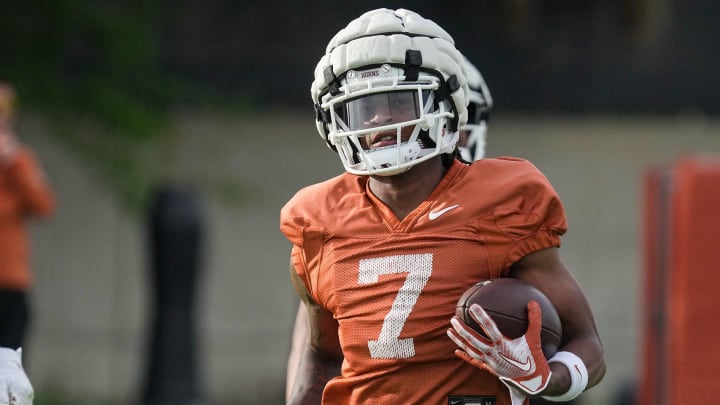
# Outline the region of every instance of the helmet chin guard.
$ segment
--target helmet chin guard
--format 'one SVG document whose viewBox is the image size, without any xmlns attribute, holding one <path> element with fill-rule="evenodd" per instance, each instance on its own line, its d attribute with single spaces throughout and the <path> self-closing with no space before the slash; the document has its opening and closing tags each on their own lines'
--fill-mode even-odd
<svg viewBox="0 0 720 405">
<path fill-rule="evenodd" d="M 337 152 L 347 172 L 360 175 L 395 175 L 408 170 L 415 165 L 439 155 L 453 152 L 458 139 L 457 129 L 467 121 L 468 88 L 462 66 L 463 56 L 455 49 L 453 39 L 435 23 L 407 10 L 378 9 L 365 13 L 335 35 L 317 66 L 311 92 L 317 114 L 316 123 L 318 131 L 330 147 Z"/>
</svg>

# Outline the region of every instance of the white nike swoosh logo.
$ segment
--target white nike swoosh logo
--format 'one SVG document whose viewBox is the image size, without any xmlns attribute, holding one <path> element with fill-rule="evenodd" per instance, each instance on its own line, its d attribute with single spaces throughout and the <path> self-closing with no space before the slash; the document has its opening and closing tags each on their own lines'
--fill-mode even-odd
<svg viewBox="0 0 720 405">
<path fill-rule="evenodd" d="M 501 357 L 509 363 L 520 369 L 524 371 L 530 371 L 532 367 L 532 362 L 529 356 L 526 358 L 525 362 L 520 362 L 512 358 L 507 356 L 502 353 L 498 353 L 500 357 Z"/>
<path fill-rule="evenodd" d="M 459 207 L 459 204 L 455 204 L 457 205 L 450 206 L 440 210 L 434 211 L 429 212 L 428 217 L 431 221 L 436 219 L 442 215 L 455 208 Z"/>
</svg>

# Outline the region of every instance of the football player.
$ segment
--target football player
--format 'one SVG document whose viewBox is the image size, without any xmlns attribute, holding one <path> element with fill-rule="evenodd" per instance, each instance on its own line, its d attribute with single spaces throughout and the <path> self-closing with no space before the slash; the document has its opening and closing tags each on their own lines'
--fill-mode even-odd
<svg viewBox="0 0 720 405">
<path fill-rule="evenodd" d="M 468 120 L 466 124 L 460 127 L 457 147 L 460 158 L 466 162 L 482 159 L 485 155 L 486 137 L 488 125 L 489 114 L 493 104 L 491 94 L 481 73 L 465 56 L 463 62 L 469 90 L 468 105 Z M 303 343 L 307 337 L 307 316 L 304 305 L 300 301 L 296 314 L 286 372 L 286 399 L 289 398 Z"/>
<path fill-rule="evenodd" d="M 605 374 L 604 354 L 587 298 L 559 256 L 560 238 L 567 228 L 562 202 L 544 175 L 528 161 L 515 158 L 482 159 L 470 165 L 454 158 L 460 128 L 467 122 L 469 89 L 462 58 L 451 36 L 435 23 L 409 10 L 377 9 L 359 16 L 332 38 L 316 68 L 311 93 L 315 105 L 317 129 L 327 145 L 337 153 L 347 173 L 300 190 L 281 210 L 280 229 L 292 243 L 290 276 L 306 311 L 308 333 L 303 343 L 289 404 L 340 403 L 344 404 L 387 403 L 459 404 L 484 401 L 501 405 L 527 403 L 527 398 L 541 396 L 553 401 L 568 401 L 599 382 Z M 499 277 L 514 277 L 537 287 L 551 299 L 564 324 L 561 350 L 548 361 L 540 348 L 540 315 L 537 303 L 528 304 L 529 325 L 527 334 L 514 340 L 503 336 L 481 307 L 471 307 L 471 315 L 485 328 L 489 339 L 475 332 L 454 316 L 457 297 L 477 282 Z"/>
</svg>

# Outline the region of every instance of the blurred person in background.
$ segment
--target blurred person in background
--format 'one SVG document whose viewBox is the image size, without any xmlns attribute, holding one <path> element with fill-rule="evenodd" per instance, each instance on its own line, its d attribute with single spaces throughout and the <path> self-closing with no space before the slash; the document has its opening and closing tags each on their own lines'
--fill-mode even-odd
<svg viewBox="0 0 720 405">
<path fill-rule="evenodd" d="M 560 258 L 557 247 L 566 225 L 562 204 L 546 178 L 530 163 L 518 158 L 485 159 L 469 165 L 460 161 L 455 153 L 459 130 L 467 120 L 468 90 L 462 58 L 449 35 L 435 23 L 407 10 L 377 9 L 364 14 L 334 36 L 316 68 L 312 91 L 318 131 L 331 148 L 337 151 L 347 173 L 300 190 L 281 210 L 281 230 L 292 243 L 290 274 L 308 320 L 289 404 L 344 403 L 466 403 L 482 399 L 501 405 L 529 403 L 527 398 L 542 396 L 553 401 L 571 400 L 603 378 L 605 371 L 603 350 L 586 297 Z M 497 277 L 514 277 L 531 284 L 547 294 L 561 315 L 564 333 L 562 349 L 548 361 L 541 352 L 539 341 L 539 311 L 537 303 L 528 304 L 530 327 L 525 335 L 515 340 L 503 336 L 487 341 L 453 315 L 458 296 L 476 282 Z M 473 306 L 470 313 L 483 325 L 495 325 L 480 307 Z M 524 364 L 502 360 L 509 357 L 528 359 Z"/>
<path fill-rule="evenodd" d="M 20 143 L 14 131 L 16 96 L 14 87 L 6 77 L 0 77 L 0 404 L 13 404 L 20 405 L 31 404 L 33 395 L 32 388 L 22 367 L 21 358 L 22 347 L 26 345 L 26 340 L 30 319 L 30 294 L 33 282 L 31 267 L 31 253 L 29 237 L 25 222 L 34 217 L 48 217 L 54 209 L 54 198 L 53 193 L 33 152 L 29 147 Z"/>
</svg>

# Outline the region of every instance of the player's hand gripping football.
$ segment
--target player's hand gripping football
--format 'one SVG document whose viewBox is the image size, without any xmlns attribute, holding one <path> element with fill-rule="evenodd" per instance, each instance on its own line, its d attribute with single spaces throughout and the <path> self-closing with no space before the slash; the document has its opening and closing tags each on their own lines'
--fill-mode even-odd
<svg viewBox="0 0 720 405">
<path fill-rule="evenodd" d="M 528 305 L 528 329 L 524 335 L 515 339 L 511 339 L 503 335 L 494 322 L 481 306 L 474 304 L 469 308 L 470 314 L 481 327 L 489 338 L 484 337 L 462 321 L 456 316 L 451 319 L 452 328 L 449 328 L 447 334 L 461 349 L 455 351 L 455 355 L 474 366 L 484 369 L 495 375 L 504 383 L 510 387 L 517 387 L 529 395 L 537 395 L 547 387 L 551 374 L 548 363 L 542 351 L 540 338 L 541 324 L 541 310 L 538 302 L 532 301 Z"/>
<path fill-rule="evenodd" d="M 32 405 L 34 395 L 32 386 L 22 366 L 21 359 L 21 349 L 15 350 L 8 348 L 0 347 L 0 405 Z"/>
</svg>

